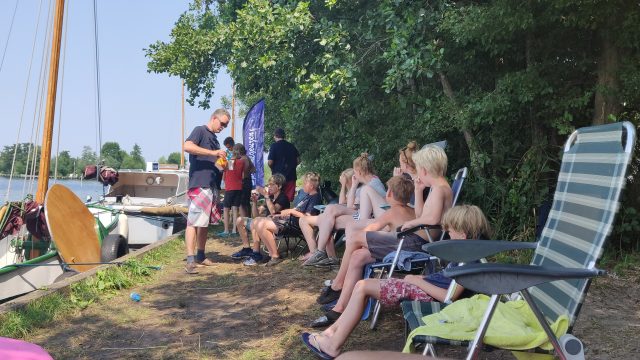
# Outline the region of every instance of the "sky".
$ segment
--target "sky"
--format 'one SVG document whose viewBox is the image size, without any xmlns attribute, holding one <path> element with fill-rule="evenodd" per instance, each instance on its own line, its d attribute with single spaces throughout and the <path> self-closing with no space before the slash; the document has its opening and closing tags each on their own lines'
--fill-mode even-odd
<svg viewBox="0 0 640 360">
<path fill-rule="evenodd" d="M 97 0 L 102 143 L 109 141 L 118 142 L 123 150 L 130 152 L 135 144 L 139 145 L 146 160 L 153 161 L 181 149 L 181 82 L 179 78 L 161 74 L 148 73 L 144 49 L 156 41 L 169 41 L 170 32 L 179 16 L 188 9 L 189 0 Z M 55 4 L 55 0 L 0 0 L 0 132 L 0 148 L 19 142 L 31 142 L 35 118 L 44 118 L 44 107 L 38 106 L 38 95 L 43 53 L 49 54 L 50 40 L 44 50 L 48 14 Z M 60 61 L 58 96 L 52 151 L 55 157 L 59 136 L 59 151 L 68 150 L 73 157 L 79 157 L 84 146 L 89 146 L 95 151 L 98 147 L 98 127 L 94 39 L 93 0 L 67 0 L 68 13 L 65 18 L 66 40 L 63 32 L 63 54 Z M 231 96 L 231 78 L 221 70 L 209 109 L 205 110 L 185 104 L 185 138 L 195 126 L 206 123 L 212 111 L 221 105 L 220 96 Z M 236 141 L 241 137 L 241 121 L 236 121 Z M 221 140 L 230 135 L 230 126 L 217 136 Z M 17 11 L 11 28 L 16 1 Z M 34 47 L 32 65 L 29 69 Z M 42 81 L 47 81 L 47 72 Z"/>
</svg>

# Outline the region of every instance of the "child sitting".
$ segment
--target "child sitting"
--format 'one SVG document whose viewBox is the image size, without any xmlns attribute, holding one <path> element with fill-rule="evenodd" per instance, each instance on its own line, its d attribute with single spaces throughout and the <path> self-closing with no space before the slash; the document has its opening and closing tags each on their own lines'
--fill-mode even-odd
<svg viewBox="0 0 640 360">
<path fill-rule="evenodd" d="M 260 187 L 256 188 L 257 194 L 252 195 L 252 218 L 267 217 L 271 214 L 279 214 L 281 210 L 290 208 L 289 201 L 286 195 L 282 190 L 285 183 L 285 178 L 283 175 L 276 173 L 268 180 L 266 188 Z M 242 241 L 243 246 L 241 250 L 231 255 L 232 258 L 239 259 L 250 257 L 253 253 L 249 243 L 248 230 L 252 232 L 252 239 L 258 239 L 255 227 L 251 225 L 253 219 L 248 217 L 239 217 L 236 221 L 237 228 Z M 261 206 L 257 206 L 258 198 L 258 194 L 264 195 L 265 201 L 265 205 Z M 257 251 L 259 254 L 259 247 Z"/>
<path fill-rule="evenodd" d="M 402 230 L 425 224 L 432 225 L 439 225 L 444 212 L 451 207 L 453 195 L 447 180 L 444 176 L 447 166 L 447 155 L 440 147 L 430 145 L 412 155 L 417 168 L 417 177 L 414 181 L 415 211 L 416 218 L 406 221 L 402 226 Z M 348 303 L 351 292 L 365 265 L 376 260 L 382 260 L 388 253 L 396 251 L 398 244 L 397 235 L 394 233 L 378 231 L 368 231 L 363 235 L 355 231 L 347 238 L 346 247 L 340 269 L 330 286 L 326 287 L 317 299 L 318 304 L 327 304 L 339 298 L 339 302 L 343 307 Z M 405 236 L 402 250 L 411 251 L 420 251 L 423 244 L 427 242 L 427 234 L 420 231 Z M 328 311 L 326 317 L 330 320 L 335 320 L 340 314 L 340 307 Z M 423 191 L 426 186 L 432 188 L 426 200 L 423 200 Z M 435 233 L 430 236 L 437 238 Z"/>
<path fill-rule="evenodd" d="M 365 242 L 365 233 L 369 231 L 394 231 L 406 222 L 415 218 L 414 209 L 407 205 L 414 189 L 413 182 L 404 176 L 394 176 L 387 183 L 388 191 L 387 189 L 385 201 L 390 205 L 389 209 L 373 222 L 368 225 L 361 231 L 352 231 L 353 226 L 348 225 L 346 229 L 346 236 L 349 242 Z M 359 266 L 359 271 L 351 270 L 349 264 L 349 255 L 346 250 L 343 261 L 338 275 L 334 281 L 343 283 L 342 289 L 342 293 L 346 294 L 351 292 L 351 287 L 362 278 L 362 265 L 357 261 L 351 263 L 352 268 L 354 265 Z M 326 315 L 321 317 L 312 323 L 311 327 L 318 327 L 330 325 L 346 307 L 349 300 L 349 296 L 342 296 L 331 311 L 338 314 L 331 318 Z M 340 272 L 342 272 L 347 278 L 341 281 Z"/>
<path fill-rule="evenodd" d="M 305 345 L 318 356 L 324 358 L 332 358 L 339 355 L 342 347 L 346 340 L 360 320 L 368 296 L 380 300 L 382 305 L 389 306 L 398 305 L 402 300 L 435 301 L 444 302 L 451 279 L 443 275 L 442 271 L 425 276 L 417 275 L 409 275 L 402 279 L 391 278 L 382 280 L 378 279 L 367 279 L 358 281 L 346 309 L 334 324 L 320 334 L 302 333 L 302 339 Z M 488 223 L 482 211 L 477 206 L 462 205 L 450 209 L 443 217 L 442 226 L 449 234 L 451 239 L 477 239 L 486 237 L 490 231 Z M 461 286 L 457 286 L 451 300 L 458 298 L 465 289 Z M 457 264 L 450 263 L 447 268 L 457 266 Z"/>
<path fill-rule="evenodd" d="M 246 260 L 243 264 L 247 266 L 252 266 L 263 260 L 263 257 L 259 250 L 260 241 L 263 241 L 269 252 L 270 259 L 266 266 L 273 266 L 279 264 L 282 260 L 279 255 L 275 240 L 275 236 L 280 233 L 289 225 L 297 227 L 299 218 L 308 215 L 316 215 L 318 212 L 314 207 L 322 202 L 318 189 L 320 178 L 318 174 L 309 172 L 303 176 L 303 190 L 306 194 L 304 198 L 299 202 L 295 208 L 281 210 L 280 214 L 270 217 L 259 217 L 254 219 L 251 226 L 255 231 L 252 230 L 253 240 L 253 251 L 250 258 Z"/>
</svg>

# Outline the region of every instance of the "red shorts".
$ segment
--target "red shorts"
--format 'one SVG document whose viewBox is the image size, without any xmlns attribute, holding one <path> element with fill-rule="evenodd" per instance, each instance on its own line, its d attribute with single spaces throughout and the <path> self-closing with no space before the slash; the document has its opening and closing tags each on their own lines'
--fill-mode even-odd
<svg viewBox="0 0 640 360">
<path fill-rule="evenodd" d="M 380 303 L 385 306 L 394 306 L 399 305 L 402 300 L 409 300 L 429 302 L 434 299 L 417 286 L 407 283 L 400 279 L 391 278 L 380 281 Z"/>
<path fill-rule="evenodd" d="M 296 181 L 294 180 L 285 183 L 282 190 L 289 200 L 291 202 L 294 200 L 295 194 Z"/>
</svg>

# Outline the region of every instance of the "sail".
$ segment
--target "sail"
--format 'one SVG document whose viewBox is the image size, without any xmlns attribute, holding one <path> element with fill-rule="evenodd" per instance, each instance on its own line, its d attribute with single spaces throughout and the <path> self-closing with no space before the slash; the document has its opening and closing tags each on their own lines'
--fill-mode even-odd
<svg viewBox="0 0 640 360">
<path fill-rule="evenodd" d="M 254 186 L 264 186 L 264 161 L 263 157 L 264 141 L 264 117 L 265 103 L 264 99 L 261 99 L 251 107 L 244 119 L 243 126 L 243 140 L 247 152 L 247 156 L 252 160 L 256 168 L 256 172 L 252 176 L 252 181 Z"/>
</svg>

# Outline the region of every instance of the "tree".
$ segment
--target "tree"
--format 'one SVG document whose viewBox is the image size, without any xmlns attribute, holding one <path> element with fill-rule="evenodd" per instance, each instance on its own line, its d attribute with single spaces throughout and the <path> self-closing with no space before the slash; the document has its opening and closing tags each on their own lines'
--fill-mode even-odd
<svg viewBox="0 0 640 360">
<path fill-rule="evenodd" d="M 81 155 L 76 164 L 76 174 L 83 174 L 84 168 L 88 165 L 97 165 L 97 156 L 90 146 L 83 146 L 83 149 Z"/>
<path fill-rule="evenodd" d="M 166 162 L 167 163 L 171 164 L 175 164 L 180 165 L 181 159 L 180 153 L 178 152 L 174 152 L 170 153 Z"/>
<path fill-rule="evenodd" d="M 156 42 L 148 47 L 149 71 L 166 73 L 184 78 L 189 90 L 189 101 L 208 108 L 218 70 L 225 65 L 236 83 L 238 97 L 248 105 L 257 97 L 265 97 L 267 105 L 266 128 L 284 127 L 299 147 L 304 167 L 321 172 L 325 178 L 335 178 L 363 150 L 375 155 L 379 175 L 389 177 L 397 157 L 397 150 L 411 139 L 423 144 L 447 138 L 451 172 L 462 166 L 470 166 L 472 175 L 464 190 L 468 201 L 482 205 L 494 222 L 498 236 L 530 238 L 535 222 L 532 209 L 547 200 L 556 183 L 559 149 L 567 135 L 577 127 L 616 120 L 623 116 L 639 124 L 640 114 L 640 21 L 640 9 L 634 1 L 624 0 L 583 2 L 571 0 L 514 2 L 505 0 L 477 1 L 428 0 L 419 2 L 330 0 L 310 2 L 286 0 L 198 1 L 178 19 L 168 42 Z M 638 199 L 628 200 L 623 206 L 639 209 Z"/>
<path fill-rule="evenodd" d="M 71 157 L 69 151 L 64 151 L 60 152 L 58 156 L 52 159 L 52 165 L 50 168 L 50 175 L 56 175 L 56 163 L 57 165 L 57 177 L 68 177 L 74 170 L 74 164 L 76 160 Z"/>
<path fill-rule="evenodd" d="M 5 146 L 0 154 L 0 173 L 9 175 L 13 171 L 14 176 L 19 175 L 28 175 L 34 172 L 37 174 L 39 167 L 39 156 L 36 159 L 35 166 L 33 160 L 35 155 L 39 155 L 40 154 L 40 146 L 35 146 L 29 143 L 20 143 L 18 144 Z"/>
<path fill-rule="evenodd" d="M 121 150 L 120 145 L 116 142 L 105 142 L 101 149 L 101 155 L 103 163 L 107 166 L 112 167 L 116 169 L 120 169 L 123 161 L 127 154 L 124 150 Z"/>
<path fill-rule="evenodd" d="M 129 154 L 125 156 L 122 162 L 121 168 L 134 169 L 144 169 L 146 164 L 145 160 L 142 156 L 141 147 L 135 143 L 133 149 Z"/>
</svg>

